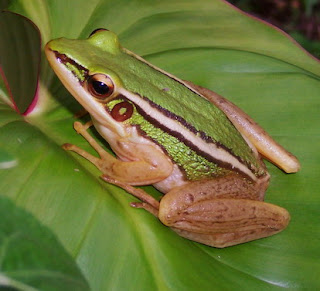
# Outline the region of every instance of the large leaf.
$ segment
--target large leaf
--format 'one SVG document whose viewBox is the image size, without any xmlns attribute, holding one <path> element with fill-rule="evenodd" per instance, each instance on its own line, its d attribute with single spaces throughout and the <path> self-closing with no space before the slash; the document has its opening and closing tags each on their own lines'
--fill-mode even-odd
<svg viewBox="0 0 320 291">
<path fill-rule="evenodd" d="M 63 291 L 76 290 L 89 290 L 89 287 L 81 275 L 72 258 L 61 246 L 56 239 L 47 228 L 43 227 L 36 219 L 29 214 L 15 206 L 9 199 L 4 196 L 0 196 L 0 209 L 1 213 L 0 228 L 1 264 L 0 281 L 0 290 L 24 290 L 28 291 L 43 290 L 59 290 Z"/>
<path fill-rule="evenodd" d="M 18 17 L 14 13 L 10 13 L 0 10 L 0 33 L 1 37 L 0 48 L 0 59 L 2 80 L 1 81 L 3 89 L 7 91 L 7 102 L 13 106 L 18 112 L 25 113 L 32 110 L 38 99 L 34 97 L 37 91 L 38 76 L 40 60 L 40 40 L 39 33 L 31 22 L 27 19 L 23 17 Z M 20 47 L 22 43 L 24 47 Z"/>
<path fill-rule="evenodd" d="M 84 39 L 94 28 L 105 27 L 118 33 L 124 46 L 146 57 L 149 61 L 178 76 L 214 90 L 235 102 L 252 116 L 281 143 L 298 156 L 303 168 L 298 174 L 287 175 L 268 163 L 272 179 L 265 200 L 286 207 L 293 217 L 288 228 L 276 236 L 225 249 L 215 249 L 181 238 L 145 211 L 130 208 L 129 203 L 133 198 L 118 188 L 102 182 L 98 177 L 99 173 L 91 164 L 75 155 L 63 151 L 59 146 L 65 142 L 72 142 L 90 151 L 88 144 L 72 130 L 73 115 L 80 107 L 61 85 L 43 59 L 39 88 L 39 99 L 34 111 L 23 118 L 3 102 L 0 109 L 0 142 L 3 149 L 17 158 L 19 164 L 13 168 L 1 170 L 1 193 L 10 197 L 19 205 L 29 210 L 56 233 L 66 248 L 74 257 L 94 290 L 236 290 L 240 289 L 273 290 L 284 288 L 315 290 L 320 282 L 315 270 L 320 268 L 318 244 L 320 233 L 318 208 L 320 204 L 318 181 L 320 133 L 319 114 L 320 64 L 280 31 L 247 16 L 220 0 L 182 1 L 66 1 L 22 0 L 12 2 L 11 10 L 30 18 L 40 29 L 43 41 L 62 36 Z M 145 190 L 158 196 L 158 192 L 150 186 Z"/>
</svg>

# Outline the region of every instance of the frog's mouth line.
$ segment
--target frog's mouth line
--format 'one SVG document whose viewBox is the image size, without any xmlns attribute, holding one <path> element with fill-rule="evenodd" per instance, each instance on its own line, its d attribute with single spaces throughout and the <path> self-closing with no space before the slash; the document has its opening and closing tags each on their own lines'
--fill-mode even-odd
<svg viewBox="0 0 320 291">
<path fill-rule="evenodd" d="M 89 72 L 89 70 L 81 65 L 77 63 L 77 62 L 70 58 L 65 54 L 63 54 L 53 50 L 53 54 L 54 53 L 57 60 L 62 64 L 69 70 L 73 73 L 74 76 L 78 79 L 81 84 L 85 81 L 88 76 Z"/>
</svg>

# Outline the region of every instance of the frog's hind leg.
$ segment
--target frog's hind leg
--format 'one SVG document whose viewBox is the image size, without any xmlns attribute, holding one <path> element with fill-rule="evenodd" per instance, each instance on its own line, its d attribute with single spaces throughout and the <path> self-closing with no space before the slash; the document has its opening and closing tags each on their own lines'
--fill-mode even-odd
<svg viewBox="0 0 320 291">
<path fill-rule="evenodd" d="M 249 184 L 247 189 L 242 189 L 242 185 L 238 189 L 236 184 L 234 190 L 230 188 L 231 184 L 225 176 L 215 181 L 213 180 L 194 182 L 178 188 L 171 191 L 164 196 L 160 203 L 159 218 L 164 224 L 170 227 L 181 236 L 207 245 L 219 248 L 238 244 L 269 236 L 281 231 L 287 226 L 290 218 L 289 213 L 281 207 L 257 200 L 251 200 L 253 194 L 249 192 L 254 190 L 254 185 Z M 249 194 L 241 194 L 244 190 L 248 191 Z"/>
<path fill-rule="evenodd" d="M 163 214 L 160 207 L 160 220 L 165 224 L 170 227 L 181 236 L 210 246 L 221 248 L 243 243 L 273 235 L 283 230 L 287 225 L 289 221 L 289 215 L 287 211 L 281 207 L 260 201 L 228 199 L 217 199 L 214 201 L 208 201 L 205 205 L 202 203 L 184 210 L 184 215 L 175 216 L 175 221 L 171 217 L 171 222 L 164 221 L 162 217 Z"/>
<path fill-rule="evenodd" d="M 159 204 L 160 206 L 159 201 L 158 201 L 150 195 L 143 190 L 138 188 L 136 188 L 126 183 L 123 183 L 110 177 L 104 175 L 103 174 L 102 179 L 109 183 L 116 185 L 120 187 L 129 193 L 143 202 L 133 202 L 132 201 L 131 206 L 137 208 L 142 208 L 146 210 L 158 218 Z"/>
<path fill-rule="evenodd" d="M 197 90 L 207 99 L 223 111 L 238 130 L 238 131 L 252 143 L 262 156 L 266 158 L 283 170 L 288 173 L 294 173 L 300 170 L 300 164 L 297 158 L 279 144 L 260 126 L 248 115 L 238 107 L 228 100 L 208 89 L 196 85 L 190 82 L 186 82 L 188 85 Z"/>
</svg>

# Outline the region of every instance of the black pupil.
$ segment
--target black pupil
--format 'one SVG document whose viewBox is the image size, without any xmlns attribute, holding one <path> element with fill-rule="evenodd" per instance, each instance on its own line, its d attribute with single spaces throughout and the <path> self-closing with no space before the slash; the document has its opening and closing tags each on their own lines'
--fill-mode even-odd
<svg viewBox="0 0 320 291">
<path fill-rule="evenodd" d="M 104 95 L 108 93 L 109 92 L 109 88 L 105 83 L 98 81 L 93 81 L 92 84 L 92 86 L 96 93 L 100 95 Z"/>
</svg>

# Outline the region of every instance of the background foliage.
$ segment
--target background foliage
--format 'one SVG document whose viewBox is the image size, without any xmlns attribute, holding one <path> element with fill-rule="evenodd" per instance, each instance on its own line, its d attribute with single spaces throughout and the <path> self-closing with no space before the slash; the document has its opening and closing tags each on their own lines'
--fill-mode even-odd
<svg viewBox="0 0 320 291">
<path fill-rule="evenodd" d="M 230 0 L 229 2 L 235 5 L 241 9 L 259 17 L 277 26 L 287 32 L 307 50 L 318 58 L 320 57 L 320 2 L 316 0 L 243 0 Z"/>
</svg>

